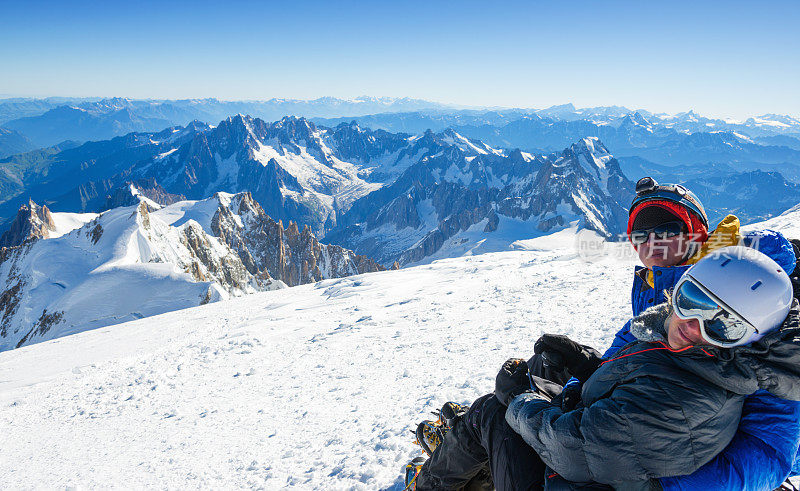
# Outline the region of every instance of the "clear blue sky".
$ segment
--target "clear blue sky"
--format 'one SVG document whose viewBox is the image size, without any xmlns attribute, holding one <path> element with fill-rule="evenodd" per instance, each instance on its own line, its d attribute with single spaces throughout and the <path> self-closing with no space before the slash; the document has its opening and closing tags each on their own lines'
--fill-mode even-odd
<svg viewBox="0 0 800 491">
<path fill-rule="evenodd" d="M 740 117 L 771 112 L 800 116 L 800 3 L 796 1 L 605 1 L 497 2 L 309 1 L 249 2 L 227 0 L 91 2 L 73 1 L 0 0 L 0 95 L 120 96 L 135 98 L 215 97 L 222 99 L 314 98 L 322 96 L 353 97 L 360 95 L 405 96 L 466 105 L 540 107 L 569 102 L 578 106 L 619 105 L 672 113 L 692 109 L 708 115 Z"/>
</svg>

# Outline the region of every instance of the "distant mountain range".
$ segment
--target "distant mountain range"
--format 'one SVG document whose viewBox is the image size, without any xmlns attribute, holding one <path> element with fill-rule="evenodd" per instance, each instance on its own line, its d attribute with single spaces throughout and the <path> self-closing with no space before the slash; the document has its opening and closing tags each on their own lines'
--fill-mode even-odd
<svg viewBox="0 0 800 491">
<path fill-rule="evenodd" d="M 356 116 L 384 112 L 451 109 L 448 105 L 408 98 L 364 97 L 348 100 L 329 97 L 312 100 L 273 99 L 265 101 L 221 101 L 214 99 L 159 100 L 135 100 L 120 98 L 93 100 L 62 101 L 58 99 L 36 100 L 16 99 L 0 101 L 0 126 L 19 132 L 29 139 L 38 147 L 50 146 L 66 140 L 85 141 L 105 140 L 132 132 L 157 132 L 169 126 L 183 126 L 194 120 L 209 121 L 218 121 L 237 113 L 247 114 L 269 121 L 277 120 L 287 115 L 310 117 Z M 12 154 L 0 143 L 0 158 Z"/>
<path fill-rule="evenodd" d="M 640 157 L 662 165 L 701 165 L 727 163 L 739 170 L 780 170 L 793 178 L 800 175 L 800 121 L 772 116 L 773 120 L 751 118 L 742 124 L 701 118 L 690 113 L 668 118 L 634 112 L 618 116 L 616 112 L 604 112 L 589 116 L 585 119 L 554 119 L 545 111 L 528 114 L 494 112 L 482 113 L 466 112 L 435 116 L 422 113 L 376 115 L 356 118 L 360 125 L 392 131 L 418 131 L 423 127 L 451 127 L 456 131 L 471 138 L 476 138 L 498 148 L 518 148 L 531 152 L 550 152 L 563 148 L 584 137 L 598 137 L 619 157 Z M 322 124 L 333 124 L 348 118 L 316 120 Z M 554 112 L 566 118 L 562 111 Z"/>
<path fill-rule="evenodd" d="M 273 122 L 239 114 L 211 125 L 197 121 L 152 132 L 138 132 L 87 143 L 70 141 L 0 159 L 0 211 L 5 231 L 0 238 L 0 351 L 63 335 L 247 293 L 432 261 L 441 258 L 514 248 L 522 240 L 555 232 L 587 229 L 614 241 L 623 237 L 635 178 L 649 174 L 664 182 L 683 182 L 702 198 L 712 224 L 728 213 L 736 213 L 744 223 L 769 218 L 800 202 L 800 186 L 779 172 L 749 169 L 737 162 L 667 165 L 636 155 L 617 158 L 598 135 L 577 138 L 556 151 L 535 152 L 498 147 L 450 128 L 414 134 L 367 128 L 350 120 L 329 128 L 292 115 Z M 687 133 L 655 125 L 639 113 L 619 115 L 619 107 L 601 114 L 613 123 L 602 124 L 546 119 L 536 114 L 505 123 L 495 135 L 516 135 L 509 128 L 532 130 L 531 137 L 559 141 L 593 126 L 624 148 L 675 155 L 694 151 L 712 153 L 720 159 L 772 159 L 767 165 L 792 173 L 794 164 L 777 162 L 781 154 L 796 158 L 788 146 L 761 145 L 750 137 L 730 131 Z"/>
<path fill-rule="evenodd" d="M 46 204 L 51 210 L 69 212 L 96 212 L 129 204 L 125 188 L 133 181 L 143 195 L 164 206 L 182 199 L 201 200 L 220 191 L 230 193 L 249 192 L 271 218 L 307 226 L 313 234 L 379 261 L 382 265 L 416 263 L 457 245 L 464 251 L 475 241 L 476 250 L 507 247 L 516 239 L 555 231 L 576 222 L 609 238 L 623 232 L 632 186 L 631 178 L 652 174 L 663 181 L 690 182 L 704 193 L 711 220 L 735 210 L 744 222 L 769 218 L 800 200 L 799 186 L 775 172 L 740 170 L 732 164 L 664 166 L 640 157 L 617 158 L 599 137 L 579 138 L 556 152 L 535 153 L 494 147 L 450 129 L 416 135 L 368 129 L 351 122 L 332 127 L 318 126 L 304 118 L 286 117 L 272 123 L 239 114 L 213 125 L 197 122 L 156 132 L 136 133 L 81 145 L 69 143 L 0 160 L 0 215 L 7 223 L 29 199 Z M 684 136 L 683 145 L 668 148 L 722 148 L 740 155 L 766 148 L 729 133 L 698 133 Z M 646 125 L 637 116 L 625 115 L 621 125 L 605 127 L 628 134 L 629 148 Z M 504 237 L 503 242 L 483 241 L 483 234 L 499 230 L 489 237 Z M 543 123 L 542 119 L 526 118 L 519 121 Z M 748 194 L 736 187 L 747 181 Z"/>
<path fill-rule="evenodd" d="M 684 134 L 722 131 L 737 132 L 752 138 L 767 138 L 778 135 L 788 135 L 791 139 L 782 139 L 784 143 L 800 138 L 800 120 L 791 116 L 768 114 L 743 120 L 725 120 L 705 117 L 691 111 L 674 115 L 652 113 L 643 109 L 633 110 L 618 106 L 577 109 L 571 103 L 545 109 L 459 110 L 426 110 L 413 112 L 372 114 L 355 118 L 362 126 L 396 132 L 420 133 L 428 129 L 439 131 L 448 127 L 459 129 L 466 127 L 501 127 L 525 118 L 547 122 L 584 123 L 596 126 L 631 124 L 658 129 L 670 129 Z M 335 125 L 353 118 L 343 117 L 332 118 L 314 118 L 315 122 L 325 125 Z M 566 125 L 562 131 L 580 130 L 580 125 Z M 507 137 L 515 137 L 510 132 Z"/>
<path fill-rule="evenodd" d="M 800 151 L 800 120 L 789 116 L 769 114 L 740 121 L 706 118 L 691 111 L 675 115 L 659 114 L 617 106 L 578 109 L 570 103 L 543 109 L 465 110 L 442 104 L 416 99 L 362 97 L 350 100 L 325 97 L 313 100 L 272 99 L 265 101 L 221 101 L 214 99 L 161 100 L 101 99 L 0 99 L 0 125 L 24 136 L 36 147 L 44 147 L 70 140 L 81 142 L 103 140 L 133 132 L 157 132 L 168 126 L 183 126 L 194 120 L 213 122 L 237 113 L 246 114 L 268 121 L 278 120 L 287 115 L 313 119 L 316 124 L 332 127 L 357 117 L 362 127 L 422 135 L 428 128 L 437 133 L 449 127 L 467 136 L 480 139 L 496 147 L 521 149 L 531 151 L 556 151 L 584 137 L 597 135 L 619 156 L 629 155 L 621 142 L 631 143 L 634 148 L 658 146 L 676 138 L 676 134 L 723 132 L 736 133 L 759 145 L 784 146 Z M 18 152 L 0 139 L 0 158 Z M 616 128 L 621 126 L 642 126 L 637 129 L 625 128 L 616 136 Z M 703 154 L 688 154 L 691 159 L 704 158 Z"/>
</svg>

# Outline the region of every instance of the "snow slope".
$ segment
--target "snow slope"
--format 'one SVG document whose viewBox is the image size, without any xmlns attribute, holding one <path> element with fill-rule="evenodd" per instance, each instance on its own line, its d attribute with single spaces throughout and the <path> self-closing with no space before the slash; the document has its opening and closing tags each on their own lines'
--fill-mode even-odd
<svg viewBox="0 0 800 491">
<path fill-rule="evenodd" d="M 800 238 L 800 203 L 775 217 L 762 222 L 745 226 L 743 230 L 772 229 L 781 232 L 786 238 Z"/>
<path fill-rule="evenodd" d="M 3 249 L 0 258 L 0 318 L 0 351 L 131 320 L 198 305 L 230 296 L 285 286 L 280 282 L 258 280 L 248 273 L 238 256 L 226 245 L 205 233 L 197 223 L 191 220 L 179 226 L 170 226 L 149 212 L 143 201 L 139 206 L 115 208 L 95 217 L 79 228 L 54 238 L 43 239 L 14 248 Z M 91 218 L 90 214 L 68 216 L 55 214 L 56 232 L 63 232 L 75 223 Z"/>
<path fill-rule="evenodd" d="M 558 332 L 603 348 L 629 315 L 628 293 L 632 263 L 608 258 L 598 263 L 584 262 L 572 246 L 574 237 L 564 233 L 558 237 L 526 240 L 523 250 L 441 260 L 429 265 L 357 276 L 257 294 L 121 324 L 0 353 L 0 474 L 8 488 L 119 487 L 199 488 L 400 489 L 400 467 L 419 452 L 409 431 L 447 400 L 466 402 L 492 390 L 497 368 L 510 356 L 530 356 L 534 340 L 543 332 Z"/>
</svg>

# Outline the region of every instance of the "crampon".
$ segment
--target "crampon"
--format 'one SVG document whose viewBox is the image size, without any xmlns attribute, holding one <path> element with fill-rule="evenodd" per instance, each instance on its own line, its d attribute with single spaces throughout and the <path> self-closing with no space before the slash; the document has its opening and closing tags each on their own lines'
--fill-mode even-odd
<svg viewBox="0 0 800 491">
<path fill-rule="evenodd" d="M 441 410 L 431 413 L 436 416 L 436 420 L 426 420 L 421 422 L 413 432 L 416 438 L 414 443 L 419 445 L 427 455 L 429 457 L 442 442 L 446 434 L 452 427 L 456 420 L 465 413 L 468 407 L 451 402 L 446 402 Z M 404 467 L 404 491 L 412 491 L 416 489 L 416 481 L 420 471 L 426 459 L 423 457 L 416 457 Z"/>
<path fill-rule="evenodd" d="M 448 402 L 443 405 L 441 410 L 432 413 L 437 417 L 435 421 L 427 420 L 421 422 L 414 433 L 416 438 L 415 443 L 419 445 L 428 456 L 431 456 L 434 451 L 442 442 L 446 433 L 451 429 L 453 425 L 466 411 L 469 407 L 452 402 Z"/>
</svg>

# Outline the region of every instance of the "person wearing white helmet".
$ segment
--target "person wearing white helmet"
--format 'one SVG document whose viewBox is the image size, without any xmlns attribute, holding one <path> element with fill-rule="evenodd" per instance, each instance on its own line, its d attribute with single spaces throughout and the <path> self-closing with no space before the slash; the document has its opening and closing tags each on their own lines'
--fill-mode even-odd
<svg viewBox="0 0 800 491">
<path fill-rule="evenodd" d="M 735 435 L 746 397 L 761 389 L 782 398 L 800 401 L 800 311 L 787 274 L 772 259 L 757 251 L 742 247 L 728 247 L 706 257 L 688 269 L 671 294 L 669 303 L 649 307 L 632 322 L 631 332 L 639 339 L 618 351 L 612 359 L 602 360 L 587 351 L 583 368 L 594 366 L 582 387 L 582 404 L 568 412 L 550 401 L 553 394 L 544 389 L 523 393 L 510 400 L 505 420 L 529 444 L 548 467 L 545 489 L 574 489 L 601 484 L 630 489 L 661 489 L 660 478 L 691 474 L 721 452 Z M 726 482 L 708 483 L 703 489 L 726 488 Z"/>
<path fill-rule="evenodd" d="M 772 259 L 754 250 L 741 247 L 727 247 L 717 251 L 688 270 L 677 284 L 670 299 L 674 308 L 676 328 L 668 330 L 668 341 L 671 347 L 680 348 L 695 344 L 708 344 L 727 348 L 751 343 L 758 340 L 781 323 L 788 313 L 793 297 L 793 288 L 789 277 Z"/>
</svg>

